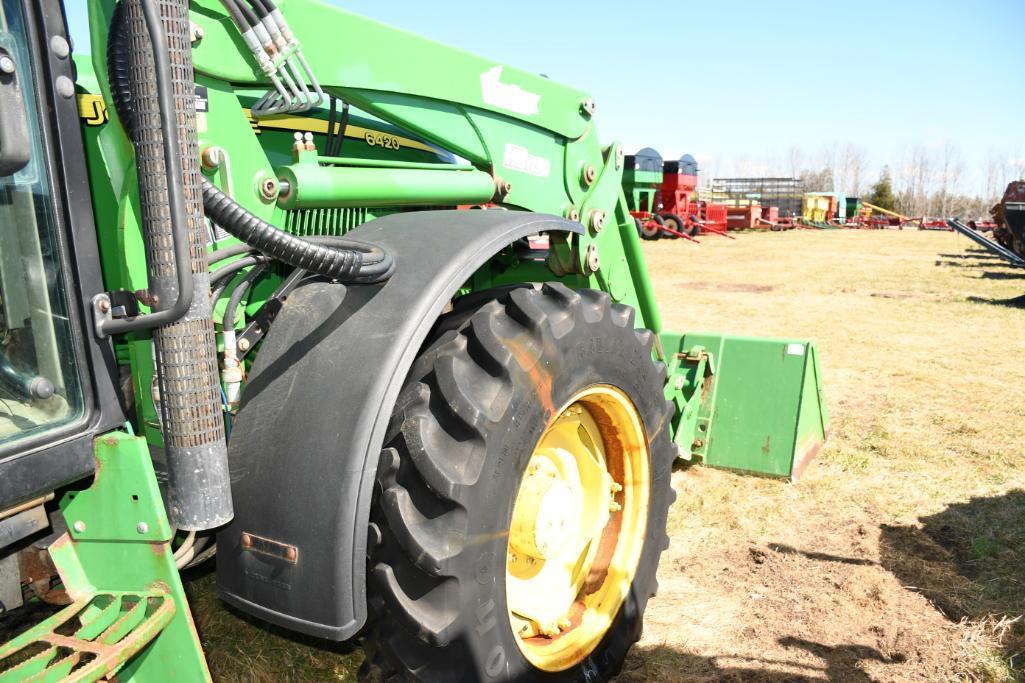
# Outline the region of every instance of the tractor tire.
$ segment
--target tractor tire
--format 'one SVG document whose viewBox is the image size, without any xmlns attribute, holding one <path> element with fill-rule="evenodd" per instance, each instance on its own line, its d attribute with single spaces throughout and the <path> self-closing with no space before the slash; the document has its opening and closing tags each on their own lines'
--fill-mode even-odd
<svg viewBox="0 0 1025 683">
<path fill-rule="evenodd" d="M 467 296 L 439 321 L 409 374 L 390 423 L 378 473 L 369 539 L 369 593 L 373 619 L 366 642 L 369 675 L 379 679 L 440 683 L 480 681 L 605 681 L 618 673 L 629 648 L 639 638 L 646 604 L 657 588 L 655 576 L 660 554 L 669 545 L 665 529 L 668 508 L 676 496 L 669 483 L 675 452 L 667 431 L 673 408 L 664 398 L 665 366 L 652 360 L 653 333 L 634 328 L 634 310 L 595 290 L 573 291 L 561 284 L 542 284 Z M 557 458 L 579 464 L 576 497 L 565 497 L 570 476 L 549 471 Z M 530 609 L 562 611 L 570 618 L 547 623 L 547 636 L 535 628 L 543 623 L 520 617 Z M 548 591 L 534 581 L 548 569 L 561 578 L 573 578 L 563 590 Z M 562 444 L 584 444 L 585 454 L 569 456 L 576 448 L 550 450 L 552 437 Z M 595 462 L 605 465 L 607 478 L 590 479 Z M 564 505 L 541 506 L 553 494 Z M 524 601 L 519 612 L 510 611 L 512 601 Z M 543 596 L 539 606 L 524 596 Z M 582 567 L 588 579 L 575 584 Z M 526 561 L 534 574 L 522 573 Z M 577 565 L 564 559 L 580 556 Z M 540 590 L 523 592 L 524 584 Z"/>
<path fill-rule="evenodd" d="M 651 229 L 647 227 L 647 221 L 642 221 L 638 218 L 635 218 L 635 222 L 639 236 L 644 239 L 649 240 L 654 240 L 659 239 L 662 235 L 661 229 Z M 653 215 L 651 220 L 652 220 L 661 225 L 661 218 Z"/>
<path fill-rule="evenodd" d="M 675 214 L 668 213 L 661 216 L 661 217 L 665 226 L 674 231 L 684 234 L 686 234 L 686 224 L 681 217 Z M 668 236 L 674 239 L 678 239 L 680 236 L 668 232 Z"/>
</svg>

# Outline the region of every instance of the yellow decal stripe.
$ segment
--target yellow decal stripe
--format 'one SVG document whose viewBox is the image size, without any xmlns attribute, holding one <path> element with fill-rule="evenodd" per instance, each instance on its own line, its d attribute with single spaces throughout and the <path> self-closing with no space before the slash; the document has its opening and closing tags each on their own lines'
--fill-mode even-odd
<svg viewBox="0 0 1025 683">
<path fill-rule="evenodd" d="M 328 131 L 328 121 L 319 118 L 282 115 L 278 115 L 255 120 L 249 109 L 244 109 L 244 113 L 250 118 L 256 128 L 260 128 L 306 132 L 326 135 Z M 367 141 L 372 138 L 376 140 L 385 139 L 390 139 L 396 142 L 403 148 L 409 148 L 432 152 L 436 150 L 420 141 L 360 126 L 348 125 L 345 130 L 345 137 Z M 377 141 L 374 146 L 386 146 Z"/>
</svg>

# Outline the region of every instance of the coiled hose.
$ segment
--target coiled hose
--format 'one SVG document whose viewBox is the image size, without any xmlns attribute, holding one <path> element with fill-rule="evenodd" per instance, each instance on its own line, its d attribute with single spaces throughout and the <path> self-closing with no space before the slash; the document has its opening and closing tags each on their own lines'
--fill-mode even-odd
<svg viewBox="0 0 1025 683">
<path fill-rule="evenodd" d="M 395 266 L 391 255 L 379 247 L 350 240 L 339 240 L 333 245 L 316 244 L 282 231 L 245 209 L 204 178 L 203 183 L 203 201 L 206 214 L 213 222 L 254 249 L 291 266 L 346 283 L 377 283 L 388 279 L 394 271 Z"/>
<path fill-rule="evenodd" d="M 222 192 L 204 177 L 202 181 L 203 204 L 205 213 L 213 222 L 250 247 L 274 259 L 318 275 L 347 284 L 371 284 L 385 281 L 394 273 L 395 265 L 391 254 L 379 247 L 352 240 L 336 239 L 327 244 L 316 244 L 283 231 L 253 214 Z M 111 26 L 111 39 L 108 46 L 108 72 L 115 108 L 126 132 L 132 137 L 136 126 L 133 96 L 128 77 L 131 62 L 125 35 L 126 27 L 122 12 L 116 11 Z"/>
</svg>

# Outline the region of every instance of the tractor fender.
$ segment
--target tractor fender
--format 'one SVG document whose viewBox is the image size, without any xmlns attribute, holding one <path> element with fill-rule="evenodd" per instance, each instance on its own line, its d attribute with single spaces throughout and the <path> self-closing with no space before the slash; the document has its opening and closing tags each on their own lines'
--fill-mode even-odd
<svg viewBox="0 0 1025 683">
<path fill-rule="evenodd" d="M 505 247 L 523 237 L 541 232 L 584 232 L 580 224 L 550 215 L 507 211 L 427 211 L 398 214 L 370 221 L 347 235 L 391 251 L 398 267 L 385 284 L 344 286 L 317 281 L 297 288 L 287 299 L 264 340 L 248 380 L 230 440 L 229 456 L 235 517 L 217 536 L 217 583 L 221 598 L 246 613 L 295 631 L 332 640 L 344 640 L 355 634 L 367 620 L 366 570 L 370 504 L 383 440 L 399 392 L 422 344 L 445 306 L 475 271 Z"/>
</svg>

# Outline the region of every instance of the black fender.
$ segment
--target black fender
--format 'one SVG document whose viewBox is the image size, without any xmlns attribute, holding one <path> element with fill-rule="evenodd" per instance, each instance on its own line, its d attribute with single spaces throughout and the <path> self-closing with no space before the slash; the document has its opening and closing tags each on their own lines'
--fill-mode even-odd
<svg viewBox="0 0 1025 683">
<path fill-rule="evenodd" d="M 497 211 L 431 211 L 404 213 L 374 220 L 349 233 L 350 237 L 376 244 L 393 253 L 397 271 L 385 284 L 345 286 L 319 282 L 300 286 L 289 296 L 265 338 L 245 388 L 228 449 L 235 517 L 217 536 L 217 580 L 220 597 L 246 613 L 295 631 L 332 640 L 347 640 L 364 625 L 367 615 L 366 592 L 367 535 L 373 487 L 385 432 L 399 392 L 418 351 L 445 306 L 476 270 L 510 243 L 538 232 L 583 232 L 582 226 L 553 215 Z"/>
</svg>

